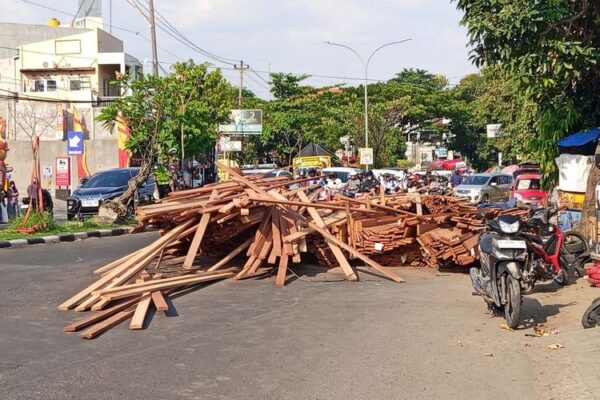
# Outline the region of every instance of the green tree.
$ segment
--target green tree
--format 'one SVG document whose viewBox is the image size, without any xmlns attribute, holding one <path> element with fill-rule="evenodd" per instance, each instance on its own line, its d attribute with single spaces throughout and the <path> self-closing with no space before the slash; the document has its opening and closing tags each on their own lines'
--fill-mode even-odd
<svg viewBox="0 0 600 400">
<path fill-rule="evenodd" d="M 137 189 L 148 179 L 156 162 L 161 158 L 167 155 L 170 149 L 180 147 L 183 132 L 184 145 L 199 148 L 211 145 L 216 137 L 217 124 L 227 119 L 234 92 L 222 76 L 219 70 L 208 73 L 205 66 L 191 63 L 175 64 L 174 72 L 165 77 L 147 76 L 132 81 L 126 74 L 115 82 L 127 96 L 120 97 L 101 111 L 97 119 L 112 130 L 116 124 L 118 115 L 122 115 L 131 130 L 131 136 L 125 144 L 135 157 L 141 160 L 140 173 L 129 181 L 127 190 L 116 199 L 102 203 L 105 214 L 115 218 L 124 216 Z"/>
<path fill-rule="evenodd" d="M 473 49 L 472 58 L 477 65 L 493 65 L 506 71 L 519 85 L 521 89 L 536 105 L 539 118 L 538 131 L 531 143 L 540 160 L 548 183 L 556 182 L 557 172 L 554 161 L 558 151 L 556 142 L 571 131 L 600 125 L 600 110 L 597 93 L 600 88 L 600 70 L 598 63 L 600 52 L 600 3 L 596 1 L 553 0 L 549 1 L 528 0 L 518 1 L 455 0 L 459 9 L 464 12 L 463 24 L 467 26 L 471 45 Z M 592 213 L 595 196 L 594 187 L 600 177 L 595 170 L 590 176 L 582 226 L 582 230 L 588 233 L 592 231 Z"/>
</svg>

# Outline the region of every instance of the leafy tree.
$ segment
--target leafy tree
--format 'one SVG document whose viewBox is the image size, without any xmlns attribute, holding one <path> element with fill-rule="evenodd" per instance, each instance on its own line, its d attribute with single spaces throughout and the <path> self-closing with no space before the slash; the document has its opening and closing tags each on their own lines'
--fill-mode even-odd
<svg viewBox="0 0 600 400">
<path fill-rule="evenodd" d="M 548 183 L 555 182 L 557 173 L 554 161 L 558 151 L 556 142 L 571 131 L 600 125 L 600 108 L 597 93 L 600 88 L 600 70 L 598 63 L 600 52 L 600 3 L 596 1 L 553 0 L 549 1 L 527 0 L 518 1 L 455 0 L 459 9 L 464 12 L 463 24 L 468 27 L 470 44 L 473 48 L 472 58 L 477 65 L 494 65 L 508 72 L 532 101 L 536 104 L 539 117 L 538 131 L 531 145 L 540 159 Z M 592 215 L 595 196 L 594 189 L 600 175 L 594 171 L 590 176 L 582 226 L 583 231 L 589 234 L 592 230 Z"/>
<path fill-rule="evenodd" d="M 140 172 L 128 182 L 128 188 L 119 198 L 103 203 L 104 214 L 115 218 L 126 214 L 128 205 L 136 191 L 151 175 L 154 164 L 161 158 L 166 156 L 171 148 L 177 148 L 183 130 L 184 146 L 202 148 L 211 143 L 216 137 L 217 124 L 226 120 L 234 91 L 226 82 L 219 71 L 207 72 L 206 66 L 190 63 L 175 64 L 174 72 L 166 77 L 146 76 L 132 81 L 127 75 L 120 78 L 115 82 L 121 87 L 123 93 L 130 93 L 129 96 L 119 97 L 110 105 L 102 110 L 97 119 L 112 129 L 116 125 L 117 117 L 121 113 L 131 131 L 131 135 L 126 144 L 127 148 L 137 157 L 141 159 Z"/>
<path fill-rule="evenodd" d="M 300 82 L 306 79 L 309 75 L 300 75 L 300 76 L 288 73 L 271 73 L 271 92 L 276 99 L 288 99 L 292 97 L 297 96 L 303 93 L 303 89 L 300 85 Z"/>
</svg>

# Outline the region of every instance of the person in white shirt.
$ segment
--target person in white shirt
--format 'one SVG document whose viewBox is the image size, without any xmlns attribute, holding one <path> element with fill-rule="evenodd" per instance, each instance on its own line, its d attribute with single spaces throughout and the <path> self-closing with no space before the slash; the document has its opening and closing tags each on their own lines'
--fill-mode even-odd
<svg viewBox="0 0 600 400">
<path fill-rule="evenodd" d="M 336 191 L 340 190 L 342 187 L 342 182 L 340 178 L 335 175 L 337 174 L 330 174 L 328 177 L 327 181 L 327 185 L 331 190 Z"/>
</svg>

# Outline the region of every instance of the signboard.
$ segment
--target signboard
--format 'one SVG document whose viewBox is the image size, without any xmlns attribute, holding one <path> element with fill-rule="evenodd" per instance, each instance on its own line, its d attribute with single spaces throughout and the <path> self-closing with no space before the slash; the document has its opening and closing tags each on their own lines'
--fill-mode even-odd
<svg viewBox="0 0 600 400">
<path fill-rule="evenodd" d="M 241 152 L 242 150 L 242 142 L 240 141 L 231 140 L 227 137 L 222 137 L 219 141 L 218 143 L 219 151 L 226 152 Z"/>
<path fill-rule="evenodd" d="M 256 109 L 246 109 L 242 110 L 231 110 L 230 119 L 229 123 L 219 125 L 219 132 L 223 133 L 244 135 L 247 134 L 261 134 L 262 130 L 262 110 Z"/>
<path fill-rule="evenodd" d="M 71 184 L 70 173 L 71 170 L 70 165 L 70 157 L 57 157 L 55 167 L 56 172 L 55 181 L 56 186 L 68 186 Z"/>
<path fill-rule="evenodd" d="M 363 165 L 372 165 L 373 163 L 373 149 L 371 148 L 360 148 L 359 151 L 360 164 Z"/>
<path fill-rule="evenodd" d="M 44 178 L 49 178 L 53 176 L 53 167 L 51 166 L 43 166 L 42 169 L 42 174 Z"/>
<path fill-rule="evenodd" d="M 500 136 L 501 132 L 502 124 L 488 124 L 486 128 L 487 128 L 487 138 L 495 138 Z"/>
<path fill-rule="evenodd" d="M 71 131 L 67 131 L 67 154 L 72 155 L 80 155 L 83 153 L 84 137 L 83 132 Z"/>
<path fill-rule="evenodd" d="M 440 147 L 435 150 L 435 152 L 437 157 L 440 158 L 447 158 L 448 154 L 448 152 L 447 148 L 443 147 Z"/>
<path fill-rule="evenodd" d="M 61 104 L 57 104 L 56 107 L 57 116 L 56 123 L 56 137 L 55 135 L 56 140 L 64 140 L 67 126 L 66 114 L 66 110 L 64 110 Z"/>
</svg>

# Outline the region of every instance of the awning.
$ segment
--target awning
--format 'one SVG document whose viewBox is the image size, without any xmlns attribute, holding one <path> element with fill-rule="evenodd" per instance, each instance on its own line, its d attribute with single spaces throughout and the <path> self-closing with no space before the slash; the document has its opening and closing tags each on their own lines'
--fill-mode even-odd
<svg viewBox="0 0 600 400">
<path fill-rule="evenodd" d="M 600 138 L 600 128 L 593 128 L 586 131 L 582 131 L 568 136 L 562 139 L 558 143 L 559 151 L 562 153 L 588 155 L 593 155 L 599 138 Z"/>
</svg>

